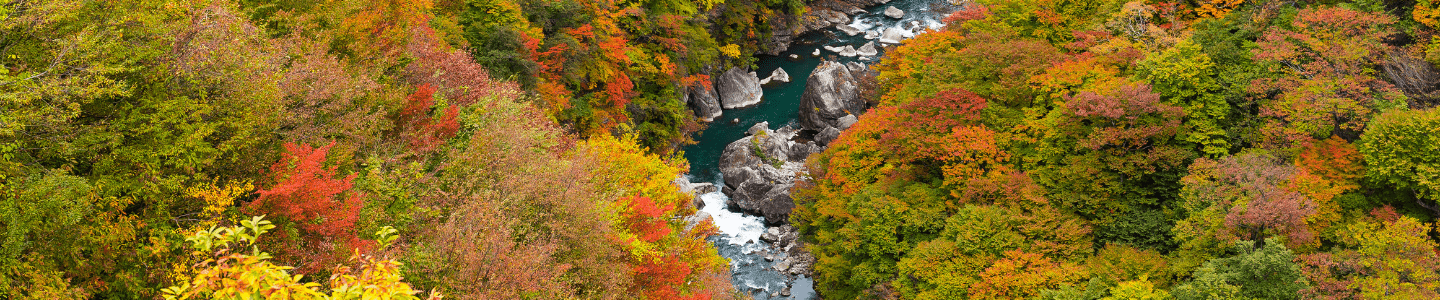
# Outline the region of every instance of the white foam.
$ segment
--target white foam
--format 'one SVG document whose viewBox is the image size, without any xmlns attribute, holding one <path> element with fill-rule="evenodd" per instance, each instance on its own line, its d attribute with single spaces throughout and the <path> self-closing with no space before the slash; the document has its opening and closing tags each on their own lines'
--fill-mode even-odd
<svg viewBox="0 0 1440 300">
<path fill-rule="evenodd" d="M 727 210 L 725 202 L 729 198 L 720 192 L 712 192 L 701 195 L 701 198 L 705 204 L 703 211 L 711 215 L 716 226 L 730 244 L 743 245 L 748 241 L 760 242 L 759 238 L 765 230 L 764 222 L 759 217 L 746 215 Z"/>
<path fill-rule="evenodd" d="M 852 20 L 852 21 L 848 26 L 852 27 L 860 31 L 867 31 L 872 28 L 874 28 L 870 19 L 862 18 L 858 16 Z"/>
</svg>

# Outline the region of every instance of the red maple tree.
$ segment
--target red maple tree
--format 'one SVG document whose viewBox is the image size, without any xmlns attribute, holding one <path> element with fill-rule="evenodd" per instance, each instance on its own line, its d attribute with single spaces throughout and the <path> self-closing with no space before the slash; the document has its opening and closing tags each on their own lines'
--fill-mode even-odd
<svg viewBox="0 0 1440 300">
<path fill-rule="evenodd" d="M 271 179 L 275 184 L 268 189 L 258 191 L 259 199 L 246 205 L 245 209 L 248 214 L 265 215 L 284 230 L 279 230 L 279 241 L 272 241 L 278 248 L 277 257 L 298 266 L 297 273 L 306 274 L 326 269 L 342 262 L 357 249 L 364 251 L 370 247 L 355 234 L 355 224 L 362 204 L 358 194 L 350 193 L 355 175 L 337 178 L 335 166 L 327 168 L 322 165 L 333 143 L 317 148 L 304 144 L 285 143 L 285 152 L 282 159 L 270 168 Z"/>
</svg>

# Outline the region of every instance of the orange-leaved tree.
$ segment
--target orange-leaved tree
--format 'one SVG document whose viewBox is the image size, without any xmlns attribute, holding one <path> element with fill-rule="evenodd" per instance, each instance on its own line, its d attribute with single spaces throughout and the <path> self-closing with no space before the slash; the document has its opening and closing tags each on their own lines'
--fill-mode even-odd
<svg viewBox="0 0 1440 300">
<path fill-rule="evenodd" d="M 341 263 L 358 249 L 364 250 L 369 248 L 369 244 L 359 239 L 355 232 L 355 223 L 362 205 L 359 195 L 350 192 L 355 175 L 337 177 L 336 167 L 324 167 L 324 161 L 334 143 L 318 148 L 303 144 L 287 144 L 282 159 L 270 168 L 270 179 L 274 184 L 269 188 L 257 192 L 260 198 L 245 205 L 245 212 L 254 215 L 267 215 L 274 219 L 280 228 L 280 237 L 271 243 L 279 259 L 297 266 L 297 273 L 310 274 L 327 269 Z"/>
</svg>

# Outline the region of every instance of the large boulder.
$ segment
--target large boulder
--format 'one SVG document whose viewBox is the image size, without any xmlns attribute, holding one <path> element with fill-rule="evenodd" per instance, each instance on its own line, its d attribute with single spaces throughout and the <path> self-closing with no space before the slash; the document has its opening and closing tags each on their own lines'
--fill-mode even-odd
<svg viewBox="0 0 1440 300">
<path fill-rule="evenodd" d="M 906 31 L 897 27 L 890 27 L 885 30 L 880 37 L 879 41 L 882 43 L 897 44 L 901 43 L 901 41 L 905 39 L 905 35 Z"/>
<path fill-rule="evenodd" d="M 853 27 L 846 24 L 841 24 L 836 26 L 837 29 L 845 33 L 850 36 L 854 36 L 859 34 L 863 32 L 863 31 Z"/>
<path fill-rule="evenodd" d="M 782 82 L 787 83 L 791 81 L 790 75 L 782 68 L 776 68 L 768 78 L 774 81 Z"/>
<path fill-rule="evenodd" d="M 725 187 L 721 190 L 731 198 L 727 203 L 729 209 L 749 214 L 763 216 L 769 224 L 785 224 L 794 205 L 790 192 L 796 181 L 803 177 L 806 172 L 802 161 L 807 157 L 824 149 L 813 143 L 797 143 L 791 140 L 797 135 L 798 130 L 786 126 L 776 130 L 770 130 L 767 123 L 760 123 L 747 130 L 749 136 L 732 142 L 723 151 L 720 163 L 720 168 L 724 178 Z"/>
<path fill-rule="evenodd" d="M 770 76 L 760 80 L 760 85 L 765 85 L 774 82 L 789 83 L 791 79 L 788 73 L 782 68 L 777 68 L 772 72 Z"/>
<path fill-rule="evenodd" d="M 758 104 L 761 100 L 763 94 L 759 80 L 753 73 L 741 69 L 737 67 L 733 67 L 724 73 L 723 73 L 715 83 L 717 92 L 719 93 L 719 100 L 722 108 L 727 109 L 734 109 Z"/>
<path fill-rule="evenodd" d="M 857 49 L 857 54 L 861 56 L 873 56 L 878 55 L 878 50 L 875 46 L 874 41 L 868 42 Z"/>
<path fill-rule="evenodd" d="M 889 6 L 885 11 L 884 14 L 889 17 L 894 18 L 904 18 L 905 12 L 893 6 Z"/>
<path fill-rule="evenodd" d="M 722 115 L 722 109 L 714 90 L 710 86 L 704 85 L 699 85 L 690 88 L 686 96 L 688 105 L 693 111 L 697 118 L 705 122 L 711 122 Z"/>
<path fill-rule="evenodd" d="M 839 53 L 839 55 L 846 57 L 853 57 L 857 55 L 857 51 L 853 46 L 849 45 L 848 45 L 841 49 Z"/>
<path fill-rule="evenodd" d="M 881 33 L 875 30 L 871 30 L 866 32 L 864 38 L 868 40 L 873 40 L 877 38 L 881 37 Z"/>
<path fill-rule="evenodd" d="M 859 96 L 859 88 L 856 78 L 848 67 L 841 63 L 830 61 L 825 61 L 813 71 L 807 80 L 806 91 L 802 94 L 799 112 L 800 122 L 804 129 L 819 131 L 832 127 L 839 127 L 838 119 L 852 114 L 859 115 L 866 109 L 866 103 Z"/>
<path fill-rule="evenodd" d="M 819 145 L 823 146 L 827 145 L 837 139 L 841 133 L 839 129 L 835 127 L 827 127 L 816 134 L 814 140 Z"/>
</svg>

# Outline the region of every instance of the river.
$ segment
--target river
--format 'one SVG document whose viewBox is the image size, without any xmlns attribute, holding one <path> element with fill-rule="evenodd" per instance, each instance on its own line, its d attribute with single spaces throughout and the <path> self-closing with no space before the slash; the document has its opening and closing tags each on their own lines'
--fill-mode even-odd
<svg viewBox="0 0 1440 300">
<path fill-rule="evenodd" d="M 853 36 L 832 28 L 827 32 L 816 32 L 800 37 L 787 51 L 776 56 L 760 55 L 755 72 L 762 78 L 768 76 L 777 68 L 783 68 L 791 77 L 791 83 L 774 82 L 763 86 L 763 102 L 751 107 L 727 110 L 695 138 L 698 143 L 683 148 L 684 155 L 690 163 L 690 181 L 695 182 L 710 182 L 721 188 L 724 184 L 718 165 L 723 150 L 728 144 L 746 136 L 745 131 L 756 123 L 769 122 L 772 129 L 788 124 L 798 128 L 798 110 L 807 77 L 824 59 L 843 62 L 874 63 L 878 56 L 865 59 L 858 57 L 843 57 L 820 48 L 824 46 L 841 47 L 848 45 L 858 48 L 869 41 L 864 33 Z M 812 279 L 802 276 L 790 284 L 790 297 L 777 296 L 787 285 L 786 276 L 772 269 L 773 262 L 765 259 L 763 250 L 770 246 L 759 238 L 766 229 L 762 217 L 745 215 L 730 211 L 725 206 L 726 196 L 718 191 L 701 195 L 705 205 L 702 211 L 710 213 L 721 234 L 711 239 L 721 255 L 731 260 L 732 281 L 737 289 L 757 299 L 815 299 Z M 909 30 L 914 24 L 938 30 L 944 16 L 932 10 L 932 6 L 941 7 L 945 0 L 898 0 L 866 9 L 867 13 L 854 16 L 850 25 L 860 30 L 882 32 L 887 28 L 896 27 Z M 898 19 L 887 17 L 882 12 L 893 6 L 905 12 L 905 17 Z M 822 49 L 819 56 L 813 55 L 816 49 Z"/>
</svg>

